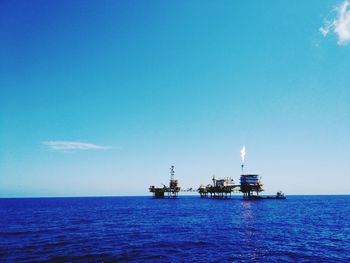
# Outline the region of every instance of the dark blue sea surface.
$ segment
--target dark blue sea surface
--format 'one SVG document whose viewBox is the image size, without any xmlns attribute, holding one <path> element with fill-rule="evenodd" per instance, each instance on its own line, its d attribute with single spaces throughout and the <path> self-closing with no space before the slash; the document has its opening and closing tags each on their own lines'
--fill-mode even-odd
<svg viewBox="0 0 350 263">
<path fill-rule="evenodd" d="M 148 197 L 48 198 L 0 199 L 0 262 L 170 262 L 350 262 L 350 196 L 290 196 L 285 200 L 267 200 L 245 201 L 238 196 L 228 200 L 204 199 L 194 196 L 181 196 L 177 199 L 155 199 Z"/>
</svg>

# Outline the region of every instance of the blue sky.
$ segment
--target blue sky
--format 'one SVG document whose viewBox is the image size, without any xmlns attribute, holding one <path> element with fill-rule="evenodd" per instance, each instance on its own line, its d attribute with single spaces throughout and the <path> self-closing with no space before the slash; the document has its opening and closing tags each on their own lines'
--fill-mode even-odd
<svg viewBox="0 0 350 263">
<path fill-rule="evenodd" d="M 275 1 L 73 1 L 7 1 L 0 4 L 0 197 L 23 196 L 134 195 L 147 194 L 148 185 L 168 182 L 170 165 L 175 165 L 176 175 L 183 187 L 194 187 L 209 183 L 213 173 L 218 177 L 232 176 L 238 182 L 240 171 L 240 148 L 246 146 L 246 171 L 261 174 L 267 194 L 282 189 L 288 194 L 350 194 L 350 8 L 345 1 Z"/>
</svg>

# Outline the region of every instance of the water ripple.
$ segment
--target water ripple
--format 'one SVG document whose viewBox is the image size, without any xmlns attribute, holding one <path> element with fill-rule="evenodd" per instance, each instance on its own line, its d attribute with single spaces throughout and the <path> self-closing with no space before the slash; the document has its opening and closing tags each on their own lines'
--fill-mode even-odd
<svg viewBox="0 0 350 263">
<path fill-rule="evenodd" d="M 176 200 L 157 200 L 146 197 L 83 198 L 11 199 L 0 199 L 0 262 L 162 262 L 185 262 L 189 261 L 202 262 L 350 262 L 350 223 L 348 219 L 350 212 L 350 196 L 295 196 L 283 201 L 270 200 L 254 202 L 243 201 L 237 197 L 230 200 L 222 200 L 201 199 L 197 197 L 181 197 Z"/>
</svg>

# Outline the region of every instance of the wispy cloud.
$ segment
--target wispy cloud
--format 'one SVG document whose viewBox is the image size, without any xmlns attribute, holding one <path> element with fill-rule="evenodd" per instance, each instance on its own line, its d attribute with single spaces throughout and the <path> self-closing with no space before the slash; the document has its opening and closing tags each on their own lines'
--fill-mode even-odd
<svg viewBox="0 0 350 263">
<path fill-rule="evenodd" d="M 345 45 L 349 43 L 350 43 L 350 2 L 347 0 L 342 3 L 342 4 L 338 6 L 332 11 L 336 11 L 336 15 L 335 18 L 329 20 L 329 19 L 325 20 L 325 25 L 319 29 L 322 35 L 325 37 L 331 32 L 335 33 L 337 35 L 338 39 L 338 44 L 341 45 Z"/>
<path fill-rule="evenodd" d="M 104 150 L 112 148 L 110 146 L 106 146 L 98 145 L 90 143 L 83 142 L 67 141 L 44 141 L 43 144 L 45 145 L 50 149 L 56 151 L 65 152 L 69 152 L 81 150 Z"/>
</svg>

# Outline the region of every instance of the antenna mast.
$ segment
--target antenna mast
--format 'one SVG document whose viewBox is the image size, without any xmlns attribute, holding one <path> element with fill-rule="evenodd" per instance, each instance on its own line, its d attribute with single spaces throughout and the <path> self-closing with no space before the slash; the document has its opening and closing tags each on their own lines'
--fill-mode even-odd
<svg viewBox="0 0 350 263">
<path fill-rule="evenodd" d="M 171 174 L 170 180 L 174 180 L 174 176 L 175 172 L 174 170 L 174 166 L 173 164 L 170 168 L 170 176 Z"/>
</svg>

